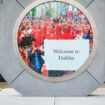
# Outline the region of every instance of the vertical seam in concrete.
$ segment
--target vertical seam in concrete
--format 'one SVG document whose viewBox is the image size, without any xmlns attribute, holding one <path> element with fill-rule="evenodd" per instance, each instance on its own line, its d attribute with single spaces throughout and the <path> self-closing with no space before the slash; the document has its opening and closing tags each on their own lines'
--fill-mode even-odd
<svg viewBox="0 0 105 105">
<path fill-rule="evenodd" d="M 18 4 L 24 8 L 25 10 L 25 7 L 17 0 L 16 0 Z"/>
<path fill-rule="evenodd" d="M 15 80 L 16 82 L 17 78 L 21 76 L 25 71 L 24 69 L 22 72 L 18 74 L 14 80 L 9 84 L 11 85 Z"/>
<path fill-rule="evenodd" d="M 54 97 L 54 105 L 56 105 L 56 97 Z"/>
<path fill-rule="evenodd" d="M 96 81 L 98 82 L 96 83 L 103 84 L 98 80 L 87 70 L 86 70 L 89 75 Z"/>
<path fill-rule="evenodd" d="M 95 0 L 93 0 L 84 8 L 88 8 Z"/>
</svg>

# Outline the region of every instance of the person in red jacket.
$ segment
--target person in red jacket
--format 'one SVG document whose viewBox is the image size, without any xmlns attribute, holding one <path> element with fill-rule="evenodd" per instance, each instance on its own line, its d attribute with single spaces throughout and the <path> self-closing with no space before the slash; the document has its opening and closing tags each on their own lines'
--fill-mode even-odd
<svg viewBox="0 0 105 105">
<path fill-rule="evenodd" d="M 42 45 L 43 41 L 43 34 L 41 33 L 42 31 L 40 26 L 37 26 L 39 27 L 35 30 L 34 34 L 34 38 L 38 47 L 40 47 Z"/>
<path fill-rule="evenodd" d="M 65 31 L 62 31 L 61 34 L 61 38 L 60 36 L 61 40 L 63 40 L 68 39 L 68 35 L 69 34 L 65 33 Z"/>
<path fill-rule="evenodd" d="M 75 39 L 75 37 L 72 31 L 68 33 L 68 39 Z"/>
</svg>

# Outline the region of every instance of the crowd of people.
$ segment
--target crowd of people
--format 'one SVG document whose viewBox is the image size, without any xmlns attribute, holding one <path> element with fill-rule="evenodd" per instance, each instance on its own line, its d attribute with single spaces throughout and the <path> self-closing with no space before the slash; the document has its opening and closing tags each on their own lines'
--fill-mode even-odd
<svg viewBox="0 0 105 105">
<path fill-rule="evenodd" d="M 34 17 L 32 17 L 32 20 L 27 16 L 24 18 L 20 25 L 18 32 L 18 44 L 19 50 L 23 59 L 27 64 L 28 65 L 34 70 L 39 73 L 46 76 L 60 76 L 66 74 L 67 74 L 68 70 L 67 72 L 63 71 L 59 71 L 59 74 L 58 71 L 52 72 L 51 71 L 49 72 L 46 67 L 43 56 L 44 56 L 44 51 L 43 53 L 44 46 L 44 42 L 45 38 L 47 40 L 89 40 L 90 42 L 90 53 L 93 45 L 93 34 L 92 29 L 89 22 L 82 12 L 77 12 L 80 14 L 76 14 L 76 19 L 73 13 L 72 13 L 71 17 L 73 18 L 66 18 L 66 16 L 62 16 L 53 18 L 43 17 L 45 18 L 39 17 L 41 18 L 37 19 Z M 75 70 L 71 71 L 74 72 Z"/>
</svg>

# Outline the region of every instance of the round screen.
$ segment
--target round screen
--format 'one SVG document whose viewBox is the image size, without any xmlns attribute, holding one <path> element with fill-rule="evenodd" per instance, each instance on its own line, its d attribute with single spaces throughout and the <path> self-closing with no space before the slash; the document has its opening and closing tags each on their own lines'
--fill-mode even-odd
<svg viewBox="0 0 105 105">
<path fill-rule="evenodd" d="M 37 77 L 41 77 L 43 79 L 47 79 L 55 82 L 54 78 L 59 81 L 66 80 L 76 76 L 77 73 L 78 75 L 81 71 L 85 71 L 91 62 L 90 61 L 91 58 L 93 58 L 95 45 L 93 27 L 90 22 L 90 21 L 85 13 L 85 12 L 75 5 L 71 4 L 67 2 L 59 1 L 51 1 L 49 2 L 45 2 L 37 5 L 37 4 L 30 6 L 31 9 L 26 9 L 29 11 L 25 12 L 27 11 L 24 12 L 25 16 L 21 15 L 20 20 L 19 18 L 17 33 L 16 32 L 17 37 L 16 41 L 18 49 L 19 54 L 17 55 L 21 57 L 22 63 L 26 70 Z"/>
</svg>

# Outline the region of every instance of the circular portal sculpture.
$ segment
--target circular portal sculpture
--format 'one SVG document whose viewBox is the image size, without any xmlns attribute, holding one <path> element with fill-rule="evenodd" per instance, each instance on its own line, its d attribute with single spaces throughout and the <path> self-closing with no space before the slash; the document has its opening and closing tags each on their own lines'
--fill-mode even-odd
<svg viewBox="0 0 105 105">
<path fill-rule="evenodd" d="M 105 8 L 104 3 L 100 3 L 100 1 L 95 1 L 91 4 L 92 6 L 88 5 L 88 7 L 77 2 L 72 0 L 59 0 L 55 1 L 49 0 L 38 0 L 27 6 L 31 1 L 27 0 L 23 1 L 19 0 L 18 1 L 14 0 L 8 1 L 4 1 L 0 8 L 3 7 L 0 10 L 2 22 L 2 26 L 0 29 L 2 29 L 0 35 L 2 39 L 0 42 L 0 72 L 8 83 L 15 89 L 19 92 L 25 96 L 85 96 L 89 94 L 99 87 L 105 80 L 104 75 L 105 73 L 104 68 L 104 64 L 105 60 L 103 56 L 105 56 L 104 45 L 104 31 L 101 27 L 105 25 L 103 21 L 105 19 L 101 17 L 101 13 L 97 10 L 100 10 L 97 8 L 98 4 L 100 8 Z"/>
<path fill-rule="evenodd" d="M 35 3 L 35 5 L 30 8 L 26 9 L 21 15 L 18 20 L 15 26 L 14 33 L 14 47 L 16 54 L 18 54 L 20 60 L 19 60 L 25 69 L 33 75 L 38 78 L 52 82 L 58 82 L 68 80 L 73 78 L 79 75 L 88 68 L 88 67 L 92 62 L 96 52 L 97 42 L 96 33 L 96 29 L 95 29 L 93 20 L 89 17 L 87 12 L 80 10 L 81 8 L 76 7 L 76 5 L 74 5 L 61 1 L 50 1 L 39 5 Z"/>
</svg>

